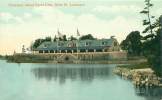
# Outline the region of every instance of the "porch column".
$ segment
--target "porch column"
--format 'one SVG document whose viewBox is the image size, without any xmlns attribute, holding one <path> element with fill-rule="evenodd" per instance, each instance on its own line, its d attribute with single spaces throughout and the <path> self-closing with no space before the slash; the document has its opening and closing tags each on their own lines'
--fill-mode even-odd
<svg viewBox="0 0 162 100">
<path fill-rule="evenodd" d="M 88 50 L 85 51 L 88 52 Z"/>
<path fill-rule="evenodd" d="M 94 52 L 96 52 L 96 49 L 94 49 Z"/>
</svg>

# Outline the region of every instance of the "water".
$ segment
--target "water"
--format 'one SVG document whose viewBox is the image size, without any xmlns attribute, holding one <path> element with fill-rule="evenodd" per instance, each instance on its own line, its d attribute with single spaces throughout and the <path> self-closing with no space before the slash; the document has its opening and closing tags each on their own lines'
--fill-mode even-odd
<svg viewBox="0 0 162 100">
<path fill-rule="evenodd" d="M 124 80 L 117 76 L 112 73 L 113 68 L 117 65 L 109 64 L 110 65 L 102 64 L 47 64 L 25 64 L 7 63 L 3 60 L 0 60 L 0 100 L 160 100 L 160 96 L 162 96 L 162 90 L 161 88 L 147 89 L 135 89 L 131 82 L 126 80 Z"/>
</svg>

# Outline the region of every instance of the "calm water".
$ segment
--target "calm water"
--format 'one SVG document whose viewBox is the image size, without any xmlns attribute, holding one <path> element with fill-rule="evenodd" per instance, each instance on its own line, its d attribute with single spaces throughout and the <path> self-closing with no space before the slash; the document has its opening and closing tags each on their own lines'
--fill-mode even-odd
<svg viewBox="0 0 162 100">
<path fill-rule="evenodd" d="M 3 60 L 0 60 L 0 100 L 159 100 L 160 96 L 162 96 L 162 89 L 159 88 L 155 89 L 135 89 L 132 84 L 131 82 L 124 80 L 117 76 L 112 73 L 113 68 L 117 65 L 105 65 L 107 64 L 100 65 L 94 64 L 96 65 L 81 64 L 75 65 L 77 64 L 25 64 L 7 63 Z"/>
</svg>

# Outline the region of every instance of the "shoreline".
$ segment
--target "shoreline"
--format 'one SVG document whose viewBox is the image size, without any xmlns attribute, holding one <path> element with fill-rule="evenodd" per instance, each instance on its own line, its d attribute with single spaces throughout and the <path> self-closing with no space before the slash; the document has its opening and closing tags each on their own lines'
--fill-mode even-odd
<svg viewBox="0 0 162 100">
<path fill-rule="evenodd" d="M 147 62 L 147 59 L 140 57 L 138 57 L 134 59 L 130 59 L 126 57 L 118 56 L 118 52 L 114 52 L 116 53 L 90 53 L 70 54 L 39 54 L 15 54 L 11 56 L 7 56 L 6 59 L 8 62 L 23 63 L 55 63 L 53 64 L 57 63 L 78 64 L 135 64 L 145 62 Z"/>
<path fill-rule="evenodd" d="M 113 73 L 119 76 L 121 76 L 122 79 L 130 80 L 134 85 L 134 86 L 139 87 L 162 87 L 162 82 L 161 84 L 162 78 L 156 75 L 154 71 L 150 68 L 143 68 L 135 69 L 131 69 L 124 67 L 126 68 L 122 67 L 116 67 L 113 71 Z"/>
<path fill-rule="evenodd" d="M 6 59 L 2 59 L 5 60 L 9 63 L 44 63 L 59 64 L 138 64 L 143 62 L 147 62 L 143 60 L 116 60 L 102 61 L 78 61 L 80 60 L 76 61 L 78 60 L 72 61 L 58 61 L 46 60 L 42 61 L 41 59 L 41 61 L 37 60 L 30 60 L 32 61 L 22 59 L 20 60 L 13 61 Z"/>
</svg>

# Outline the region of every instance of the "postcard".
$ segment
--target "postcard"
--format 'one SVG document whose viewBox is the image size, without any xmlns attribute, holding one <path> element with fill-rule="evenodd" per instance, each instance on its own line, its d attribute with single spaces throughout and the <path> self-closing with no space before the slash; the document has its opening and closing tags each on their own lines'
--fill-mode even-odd
<svg viewBox="0 0 162 100">
<path fill-rule="evenodd" d="M 0 3 L 0 80 L 0 100 L 162 100 L 162 6 L 162 0 L 1 0 Z"/>
</svg>

